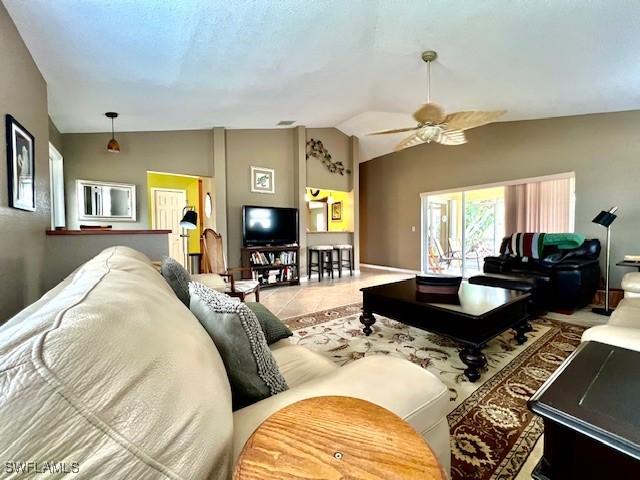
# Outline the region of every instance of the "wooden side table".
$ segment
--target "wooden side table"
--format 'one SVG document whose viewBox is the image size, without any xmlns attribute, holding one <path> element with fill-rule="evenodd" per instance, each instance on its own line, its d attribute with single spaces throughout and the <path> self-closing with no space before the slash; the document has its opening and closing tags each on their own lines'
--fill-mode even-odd
<svg viewBox="0 0 640 480">
<path fill-rule="evenodd" d="M 328 396 L 302 400 L 286 407 L 275 413 L 259 426 L 246 443 L 235 467 L 233 480 L 313 480 L 317 479 L 388 480 L 398 479 L 445 480 L 446 476 L 432 451 L 421 436 L 398 416 L 383 408 L 366 401 L 349 397 Z"/>
</svg>

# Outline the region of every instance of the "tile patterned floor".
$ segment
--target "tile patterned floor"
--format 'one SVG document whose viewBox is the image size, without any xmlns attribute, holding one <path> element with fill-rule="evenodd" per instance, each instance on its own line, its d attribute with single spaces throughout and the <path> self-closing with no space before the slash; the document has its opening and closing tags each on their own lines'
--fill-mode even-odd
<svg viewBox="0 0 640 480">
<path fill-rule="evenodd" d="M 353 276 L 344 275 L 341 279 L 325 280 L 318 282 L 317 276 L 308 281 L 301 282 L 300 286 L 279 287 L 264 289 L 260 292 L 261 302 L 268 308 L 281 318 L 287 318 L 343 305 L 361 302 L 363 298 L 359 288 L 411 278 L 413 274 L 395 273 L 379 270 L 364 270 Z"/>
</svg>

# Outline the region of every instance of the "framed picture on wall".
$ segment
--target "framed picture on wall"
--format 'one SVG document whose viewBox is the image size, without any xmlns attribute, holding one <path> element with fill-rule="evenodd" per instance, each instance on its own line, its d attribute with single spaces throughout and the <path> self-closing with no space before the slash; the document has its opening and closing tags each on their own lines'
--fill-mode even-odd
<svg viewBox="0 0 640 480">
<path fill-rule="evenodd" d="M 33 136 L 18 122 L 11 115 L 6 114 L 6 130 L 7 152 L 9 207 L 30 211 L 36 211 L 35 192 L 35 141 Z"/>
<path fill-rule="evenodd" d="M 273 194 L 275 193 L 275 173 L 273 169 L 251 166 L 251 192 Z"/>
<path fill-rule="evenodd" d="M 331 216 L 332 220 L 336 221 L 337 220 L 342 220 L 342 202 L 334 202 L 331 206 Z"/>
</svg>

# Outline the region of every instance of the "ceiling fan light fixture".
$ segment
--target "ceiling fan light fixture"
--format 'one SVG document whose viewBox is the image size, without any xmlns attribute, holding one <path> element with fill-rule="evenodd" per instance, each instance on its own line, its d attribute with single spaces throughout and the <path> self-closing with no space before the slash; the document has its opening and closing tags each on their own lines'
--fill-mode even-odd
<svg viewBox="0 0 640 480">
<path fill-rule="evenodd" d="M 418 138 L 424 142 L 429 143 L 439 138 L 444 130 L 441 126 L 433 125 L 434 126 L 429 125 L 421 127 L 416 134 Z"/>
<path fill-rule="evenodd" d="M 112 136 L 107 145 L 107 151 L 113 153 L 120 153 L 120 147 L 119 142 L 115 139 L 114 128 L 114 119 L 118 117 L 118 113 L 114 112 L 105 112 L 105 116 L 111 120 L 111 124 Z"/>
</svg>

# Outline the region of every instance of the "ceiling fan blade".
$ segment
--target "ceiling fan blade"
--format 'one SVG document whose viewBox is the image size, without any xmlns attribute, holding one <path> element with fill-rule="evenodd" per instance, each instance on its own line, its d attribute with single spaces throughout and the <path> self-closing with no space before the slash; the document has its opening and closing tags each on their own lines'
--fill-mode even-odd
<svg viewBox="0 0 640 480">
<path fill-rule="evenodd" d="M 403 149 L 407 148 L 424 143 L 426 143 L 418 137 L 417 133 L 414 133 L 403 140 L 399 143 L 397 145 L 395 149 L 395 151 L 403 150 Z"/>
<path fill-rule="evenodd" d="M 420 127 L 414 126 L 416 127 L 410 127 L 397 129 L 393 129 L 374 132 L 367 134 L 368 136 L 375 135 L 392 134 L 416 130 Z"/>
<path fill-rule="evenodd" d="M 436 142 L 445 145 L 460 145 L 468 142 L 463 131 L 459 130 L 444 130 L 433 140 Z"/>
<path fill-rule="evenodd" d="M 506 110 L 502 110 L 498 111 L 466 111 L 456 112 L 446 115 L 443 121 L 446 125 L 448 130 L 465 130 L 485 125 L 493 122 L 506 113 Z"/>
<path fill-rule="evenodd" d="M 443 108 L 438 105 L 434 103 L 426 103 L 413 114 L 414 119 L 420 123 L 424 123 L 437 124 L 442 123 L 445 117 Z"/>
</svg>

